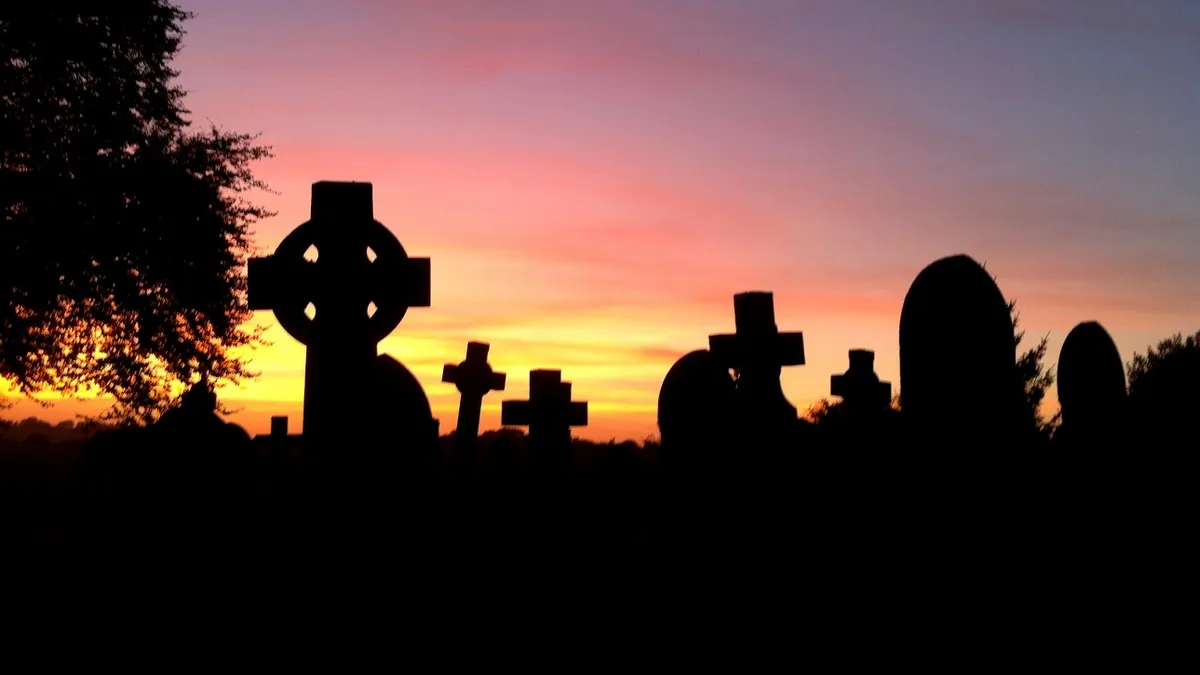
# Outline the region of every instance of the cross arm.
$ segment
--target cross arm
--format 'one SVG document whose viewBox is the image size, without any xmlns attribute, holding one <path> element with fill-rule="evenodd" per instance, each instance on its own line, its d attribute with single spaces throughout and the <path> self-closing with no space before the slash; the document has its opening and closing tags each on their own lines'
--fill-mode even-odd
<svg viewBox="0 0 1200 675">
<path fill-rule="evenodd" d="M 570 402 L 567 407 L 567 413 L 566 417 L 568 426 L 588 426 L 588 406 L 587 402 Z"/>
<path fill-rule="evenodd" d="M 458 373 L 459 369 L 458 365 L 454 364 L 445 364 L 443 370 L 441 381 L 445 383 L 457 384 Z"/>
<path fill-rule="evenodd" d="M 504 391 L 506 384 L 506 374 L 502 372 L 493 372 L 490 377 L 489 382 L 489 389 L 492 391 Z"/>
<path fill-rule="evenodd" d="M 737 334 L 722 334 L 709 336 L 709 350 L 716 362 L 721 366 L 727 368 L 736 368 L 743 360 L 741 353 L 741 340 Z"/>
<path fill-rule="evenodd" d="M 849 389 L 845 374 L 836 374 L 831 376 L 830 395 L 845 398 L 847 391 Z"/>
<path fill-rule="evenodd" d="M 781 366 L 801 366 L 806 364 L 803 333 L 799 332 L 778 333 L 775 345 Z"/>
<path fill-rule="evenodd" d="M 528 426 L 532 419 L 530 401 L 517 401 L 502 401 L 501 424 L 505 426 Z"/>
<path fill-rule="evenodd" d="M 287 304 L 296 304 L 308 299 L 312 276 L 314 272 L 314 264 L 304 260 L 294 263 L 272 255 L 263 257 L 250 259 L 247 263 L 247 301 L 250 310 L 272 310 Z"/>
<path fill-rule="evenodd" d="M 431 262 L 429 258 L 406 258 L 402 262 L 388 263 L 378 259 L 371 267 L 372 285 L 375 289 L 376 299 L 402 302 L 405 307 L 429 307 L 431 303 Z"/>
</svg>

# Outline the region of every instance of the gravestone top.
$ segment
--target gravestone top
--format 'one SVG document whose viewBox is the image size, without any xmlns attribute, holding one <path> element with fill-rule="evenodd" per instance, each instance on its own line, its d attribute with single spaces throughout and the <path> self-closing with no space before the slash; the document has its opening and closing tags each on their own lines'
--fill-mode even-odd
<svg viewBox="0 0 1200 675">
<path fill-rule="evenodd" d="M 862 349 L 849 350 L 849 369 L 843 374 L 831 376 L 831 395 L 841 397 L 851 405 L 861 404 L 886 406 L 891 400 L 891 382 L 881 382 L 874 370 L 874 351 Z"/>
<path fill-rule="evenodd" d="M 762 291 L 749 291 L 734 295 L 735 319 L 735 330 L 740 333 L 777 332 L 773 297 L 773 293 Z"/>
<path fill-rule="evenodd" d="M 506 385 L 506 373 L 496 373 L 488 363 L 489 344 L 480 342 L 468 342 L 465 360 L 458 364 L 444 364 L 442 382 L 454 384 L 460 393 L 466 396 L 481 397 L 492 391 L 503 391 Z"/>
<path fill-rule="evenodd" d="M 454 384 L 460 393 L 458 420 L 455 435 L 455 439 L 461 453 L 472 454 L 479 430 L 482 400 L 490 391 L 503 391 L 506 385 L 506 374 L 495 372 L 488 362 L 489 344 L 475 341 L 468 343 L 465 360 L 458 364 L 445 364 L 441 381 Z"/>
<path fill-rule="evenodd" d="M 373 185 L 368 182 L 319 181 L 312 185 L 311 194 L 310 216 L 311 220 L 323 220 L 347 222 L 368 221 L 374 220 L 373 205 Z"/>
<path fill-rule="evenodd" d="M 180 398 L 180 408 L 191 414 L 215 413 L 217 406 L 217 396 L 210 386 L 204 383 L 194 383 Z"/>
<path fill-rule="evenodd" d="M 873 351 L 864 349 L 854 349 L 849 351 L 849 366 L 851 370 L 858 371 L 874 371 L 874 366 L 875 354 Z"/>
<path fill-rule="evenodd" d="M 737 369 L 760 367 L 770 369 L 785 366 L 805 365 L 803 334 L 799 332 L 780 333 L 775 322 L 773 293 L 761 291 L 751 291 L 734 295 L 735 321 L 735 334 L 710 335 L 710 352 L 722 366 Z"/>
<path fill-rule="evenodd" d="M 430 307 L 430 259 L 409 257 L 397 238 L 382 224 L 370 218 L 372 207 L 362 201 L 371 197 L 371 183 L 340 183 L 324 181 L 312 185 L 312 219 L 300 225 L 284 237 L 272 255 L 248 261 L 247 295 L 250 310 L 272 310 L 281 326 L 296 340 L 310 347 L 319 340 L 331 341 L 330 335 L 343 336 L 341 342 L 366 344 L 362 349 L 371 349 L 397 327 L 411 307 Z M 316 249 L 317 259 L 311 262 L 305 257 L 309 249 Z M 310 303 L 317 312 L 310 318 L 304 310 Z"/>
<path fill-rule="evenodd" d="M 937 442 L 974 437 L 987 438 L 1024 434 L 1032 430 L 1020 375 L 1016 366 L 1016 347 L 1012 317 L 1008 304 L 990 272 L 968 255 L 953 255 L 931 262 L 916 276 L 905 297 L 899 323 L 900 371 L 904 415 L 908 426 L 924 439 Z"/>
<path fill-rule="evenodd" d="M 1104 405 L 1119 401 L 1127 395 L 1124 365 L 1117 347 L 1110 335 L 1099 322 L 1091 321 L 1077 324 L 1064 339 L 1057 366 L 1058 396 L 1065 417 L 1069 417 L 1077 406 L 1084 408 Z"/>
<path fill-rule="evenodd" d="M 527 401 L 503 401 L 502 406 L 502 425 L 529 426 L 532 434 L 535 427 L 545 427 L 551 430 L 573 426 L 588 426 L 587 402 L 571 401 L 571 383 L 561 381 L 561 370 L 535 369 L 530 372 L 530 395 Z"/>
<path fill-rule="evenodd" d="M 660 388 L 657 409 L 658 424 L 664 445 L 678 441 L 695 446 L 723 442 L 724 435 L 731 430 L 734 411 L 735 384 L 728 368 L 720 367 L 707 350 L 696 350 L 682 356 L 669 369 Z"/>
</svg>

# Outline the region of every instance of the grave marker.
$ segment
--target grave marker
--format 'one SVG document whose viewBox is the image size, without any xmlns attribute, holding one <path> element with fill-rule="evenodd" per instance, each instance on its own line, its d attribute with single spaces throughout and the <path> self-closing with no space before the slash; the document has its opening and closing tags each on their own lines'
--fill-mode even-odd
<svg viewBox="0 0 1200 675">
<path fill-rule="evenodd" d="M 570 450 L 570 428 L 576 426 L 586 426 L 588 422 L 587 402 L 571 401 L 571 383 L 561 381 L 561 370 L 536 369 L 530 372 L 530 398 L 524 401 L 503 401 L 502 406 L 502 424 L 506 426 L 528 426 L 530 447 L 533 453 L 554 458 L 564 458 Z"/>
<path fill-rule="evenodd" d="M 772 292 L 753 291 L 734 295 L 736 333 L 713 335 L 709 337 L 710 351 L 719 366 L 738 371 L 737 389 L 743 408 L 753 415 L 775 422 L 796 422 L 796 408 L 788 402 L 782 391 L 779 380 L 782 367 L 805 365 L 803 336 L 801 332 L 780 333 L 776 324 Z"/>
<path fill-rule="evenodd" d="M 251 259 L 248 265 L 248 297 L 250 310 L 272 310 L 283 329 L 307 347 L 303 420 L 305 443 L 311 448 L 335 447 L 341 421 L 355 416 L 356 394 L 367 389 L 378 343 L 399 325 L 410 307 L 430 306 L 430 259 L 409 257 L 397 238 L 373 216 L 372 184 L 368 183 L 322 181 L 312 185 L 311 218 L 285 237 L 271 256 Z M 309 248 L 316 248 L 317 260 L 312 263 L 304 257 Z M 317 310 L 311 319 L 304 310 L 311 304 Z"/>
<path fill-rule="evenodd" d="M 489 344 L 480 342 L 468 342 L 465 360 L 458 364 L 446 364 L 443 369 L 442 382 L 454 384 L 460 393 L 458 421 L 455 433 L 456 445 L 461 453 L 473 452 L 477 442 L 480 423 L 480 412 L 483 396 L 492 391 L 503 391 L 506 385 L 506 374 L 495 372 L 488 363 Z"/>
<path fill-rule="evenodd" d="M 841 397 L 848 410 L 854 413 L 868 413 L 875 410 L 885 409 L 891 402 L 891 382 L 881 382 L 874 370 L 874 351 L 862 349 L 849 350 L 849 369 L 843 374 L 831 376 L 831 395 Z"/>
</svg>

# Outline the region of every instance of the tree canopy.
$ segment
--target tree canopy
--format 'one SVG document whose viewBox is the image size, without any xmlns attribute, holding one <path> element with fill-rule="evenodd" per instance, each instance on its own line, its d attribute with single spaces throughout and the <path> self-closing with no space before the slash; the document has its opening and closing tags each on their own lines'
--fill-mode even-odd
<svg viewBox="0 0 1200 675">
<path fill-rule="evenodd" d="M 1049 438 L 1058 426 L 1061 418 L 1060 412 L 1049 418 L 1042 417 L 1041 410 L 1047 391 L 1055 382 L 1055 371 L 1044 364 L 1048 349 L 1048 336 L 1043 336 L 1035 346 L 1023 352 L 1019 352 L 1017 367 L 1024 388 L 1025 400 L 1038 432 L 1045 438 Z M 1009 303 L 1009 310 L 1012 320 L 1015 346 L 1019 349 L 1025 337 L 1025 331 L 1019 328 L 1019 313 L 1016 309 L 1016 301 L 1012 299 Z"/>
<path fill-rule="evenodd" d="M 0 289 L 10 297 L 0 304 L 0 375 L 26 395 L 48 390 L 71 396 L 90 390 L 112 395 L 117 402 L 106 416 L 121 421 L 150 421 L 168 404 L 178 384 L 200 380 L 234 382 L 251 375 L 230 349 L 260 343 L 260 329 L 246 329 L 244 260 L 250 250 L 249 225 L 270 214 L 249 200 L 247 192 L 267 187 L 252 175 L 252 163 L 270 155 L 254 136 L 212 128 L 192 130 L 171 63 L 180 48 L 187 14 L 165 0 L 133 0 L 121 3 L 32 3 L 0 11 L 0 205 L 5 223 L 0 231 Z"/>
<path fill-rule="evenodd" d="M 1145 354 L 1136 353 L 1127 365 L 1127 375 L 1130 400 L 1147 426 L 1163 428 L 1165 434 L 1175 433 L 1173 427 L 1192 419 L 1200 398 L 1196 383 L 1200 378 L 1200 332 L 1190 335 L 1176 334 L 1160 341 L 1157 345 L 1147 347 Z"/>
</svg>

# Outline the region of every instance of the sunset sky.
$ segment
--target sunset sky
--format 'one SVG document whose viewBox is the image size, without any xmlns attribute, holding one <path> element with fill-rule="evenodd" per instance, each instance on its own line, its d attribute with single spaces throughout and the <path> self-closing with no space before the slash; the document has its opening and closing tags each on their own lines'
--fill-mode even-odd
<svg viewBox="0 0 1200 675">
<path fill-rule="evenodd" d="M 1079 321 L 1100 320 L 1127 357 L 1171 333 L 1200 329 L 1200 3 L 1159 1 L 779 0 L 429 1 L 189 0 L 181 4 L 194 13 L 177 65 L 194 121 L 261 134 L 276 154 L 257 169 L 278 194 L 259 198 L 279 215 L 256 228 L 263 254 L 308 216 L 310 184 L 321 179 L 372 181 L 376 215 L 414 256 L 432 257 L 432 307 L 414 309 L 380 348 L 408 365 L 422 382 L 445 432 L 454 427 L 458 392 L 440 381 L 442 364 L 461 360 L 468 339 L 491 342 L 491 364 L 508 374 L 508 390 L 485 398 L 484 429 L 498 426 L 500 400 L 526 397 L 530 368 L 560 368 L 592 412 L 585 438 L 640 438 L 655 432 L 656 398 L 664 374 L 678 356 L 733 328 L 732 293 L 757 289 L 774 291 L 779 329 L 804 332 L 808 364 L 784 370 L 783 389 L 801 411 L 828 392 L 830 375 L 846 369 L 848 348 L 875 349 L 877 373 L 898 386 L 898 319 L 905 291 L 920 269 L 935 258 L 964 251 L 987 265 L 1007 297 L 1016 299 L 1030 342 L 1049 333 L 1052 363 L 1067 332 Z M 289 414 L 299 430 L 304 348 L 272 328 L 274 345 L 253 355 L 261 379 L 220 393 L 251 433 L 266 432 L 270 414 Z M 49 410 L 20 407 L 45 418 L 69 416 L 80 407 L 62 402 Z"/>
</svg>

